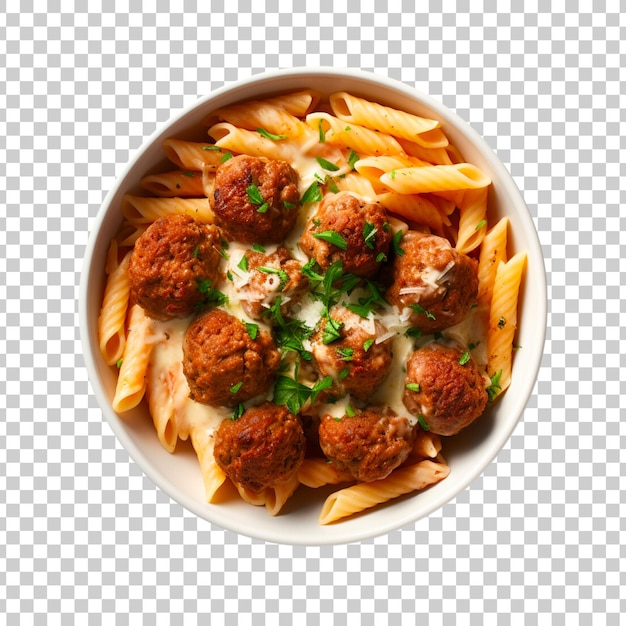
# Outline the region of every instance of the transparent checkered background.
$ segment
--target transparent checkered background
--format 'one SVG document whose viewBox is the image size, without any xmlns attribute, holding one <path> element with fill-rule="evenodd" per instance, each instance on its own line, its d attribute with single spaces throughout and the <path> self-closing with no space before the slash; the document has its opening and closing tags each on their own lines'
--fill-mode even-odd
<svg viewBox="0 0 626 626">
<path fill-rule="evenodd" d="M 0 611 L 12 623 L 87 623 L 127 623 L 143 615 L 144 623 L 223 623 L 237 615 L 241 624 L 351 624 L 348 615 L 364 624 L 482 624 L 588 624 L 618 624 L 626 611 L 624 490 L 626 427 L 620 422 L 624 342 L 624 223 L 619 205 L 626 205 L 625 19 L 611 1 L 514 2 L 510 1 L 400 2 L 333 0 L 298 1 L 132 2 L 2 1 L 0 20 L 0 248 L 0 443 Z M 550 300 L 546 351 L 538 381 L 521 423 L 494 463 L 456 499 L 418 523 L 364 543 L 323 548 L 266 544 L 233 534 L 197 519 L 163 494 L 134 465 L 104 422 L 90 389 L 82 357 L 77 316 L 78 284 L 89 230 L 104 195 L 135 149 L 174 113 L 218 86 L 273 68 L 305 65 L 356 67 L 396 78 L 431 94 L 456 111 L 482 134 L 511 170 L 530 207 L 545 254 Z"/>
</svg>

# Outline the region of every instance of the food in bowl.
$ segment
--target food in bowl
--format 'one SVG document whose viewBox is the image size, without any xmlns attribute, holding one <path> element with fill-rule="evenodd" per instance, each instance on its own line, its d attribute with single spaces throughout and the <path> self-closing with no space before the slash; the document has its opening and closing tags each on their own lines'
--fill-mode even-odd
<svg viewBox="0 0 626 626">
<path fill-rule="evenodd" d="M 438 122 L 340 90 L 326 97 L 311 88 L 235 103 L 205 113 L 206 142 L 170 136 L 161 143 L 170 167 L 141 177 L 142 193 L 126 193 L 121 202 L 122 225 L 110 243 L 98 330 L 101 358 L 118 372 L 112 407 L 120 415 L 146 404 L 160 442 L 173 455 L 179 441 L 190 439 L 199 461 L 208 502 L 220 502 L 228 485 L 244 500 L 277 515 L 302 484 L 310 488 L 337 485 L 323 503 L 318 522 L 329 525 L 397 497 L 444 481 L 451 471 L 445 459 L 447 440 L 458 436 L 510 387 L 520 285 L 526 262 L 525 250 L 507 257 L 508 217 L 489 221 L 489 175 L 465 160 Z"/>
</svg>

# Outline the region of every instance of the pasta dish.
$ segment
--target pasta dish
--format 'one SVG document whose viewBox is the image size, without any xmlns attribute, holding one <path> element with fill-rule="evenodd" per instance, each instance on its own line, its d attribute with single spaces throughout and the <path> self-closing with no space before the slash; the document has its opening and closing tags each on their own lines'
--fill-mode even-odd
<svg viewBox="0 0 626 626">
<path fill-rule="evenodd" d="M 143 176 L 140 192 L 125 195 L 121 204 L 122 225 L 110 245 L 105 270 L 107 278 L 98 324 L 99 349 L 108 365 L 119 370 L 112 407 L 120 416 L 145 402 L 161 445 L 173 454 L 179 441 L 190 441 L 197 455 L 209 503 L 230 487 L 246 501 L 276 516 L 299 487 L 335 486 L 320 510 L 319 524 L 329 524 L 444 480 L 450 471 L 445 459 L 445 439 L 460 436 L 510 386 L 519 291 L 527 253 L 507 254 L 508 218 L 489 222 L 490 179 L 451 143 L 440 123 L 341 91 L 324 98 L 311 89 L 235 104 L 208 113 L 204 121 L 206 142 L 170 137 L 161 144 L 169 168 Z"/>
</svg>

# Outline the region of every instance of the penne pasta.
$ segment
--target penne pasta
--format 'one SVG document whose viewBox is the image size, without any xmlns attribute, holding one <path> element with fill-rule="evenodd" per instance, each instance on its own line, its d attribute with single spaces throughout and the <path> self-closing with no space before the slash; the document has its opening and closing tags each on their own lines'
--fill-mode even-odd
<svg viewBox="0 0 626 626">
<path fill-rule="evenodd" d="M 425 460 L 416 464 L 399 468 L 390 474 L 387 478 L 369 483 L 360 483 L 340 490 L 330 495 L 325 501 L 320 514 L 319 523 L 324 525 L 365 510 L 410 492 L 423 489 L 444 479 L 449 474 L 449 467 L 443 464 L 435 463 L 429 460 Z"/>
<path fill-rule="evenodd" d="M 507 240 L 508 226 L 509 222 L 508 218 L 502 218 L 487 232 L 482 242 L 479 258 L 478 273 L 479 286 L 478 297 L 478 305 L 481 307 L 489 307 L 492 298 L 493 288 L 496 272 L 500 262 L 506 262 L 507 258 Z"/>
<path fill-rule="evenodd" d="M 213 223 L 214 217 L 207 198 L 164 198 L 144 197 L 127 194 L 123 197 L 121 209 L 123 215 L 128 222 L 134 225 L 147 225 L 166 215 L 175 214 L 186 214 L 204 223 Z"/>
<path fill-rule="evenodd" d="M 412 223 L 427 226 L 432 232 L 440 234 L 443 232 L 443 224 L 450 221 L 445 216 L 445 222 L 437 206 L 419 194 L 401 194 L 394 192 L 388 192 L 377 195 L 377 200 L 389 211 L 404 218 Z"/>
<path fill-rule="evenodd" d="M 425 118 L 362 99 L 345 92 L 338 92 L 330 96 L 330 105 L 335 115 L 341 119 L 352 123 L 359 124 L 383 133 L 412 140 L 424 133 L 437 129 L 440 125 L 438 121 Z"/>
<path fill-rule="evenodd" d="M 175 415 L 174 400 L 170 391 L 169 379 L 170 375 L 170 364 L 159 355 L 163 344 L 156 343 L 152 349 L 147 369 L 146 380 L 146 396 L 149 410 L 157 435 L 162 446 L 170 453 L 174 452 L 178 438 L 178 430 Z"/>
<path fill-rule="evenodd" d="M 206 501 L 209 503 L 213 502 L 220 487 L 224 484 L 226 477 L 224 473 L 216 462 L 213 453 L 213 443 L 212 430 L 202 426 L 198 426 L 191 429 L 190 434 L 192 444 L 198 458 L 202 474 L 205 491 Z"/>
<path fill-rule="evenodd" d="M 471 164 L 464 163 L 449 166 L 441 165 L 435 166 L 403 168 L 385 174 L 381 176 L 381 181 L 391 189 L 400 193 L 420 193 L 468 189 L 476 189 L 488 186 L 491 181 L 480 169 Z"/>
<path fill-rule="evenodd" d="M 490 309 L 488 333 L 487 358 L 487 371 L 490 378 L 498 377 L 500 393 L 507 389 L 510 384 L 512 364 L 513 342 L 517 328 L 517 308 L 521 279 L 526 261 L 526 252 L 520 252 L 505 263 L 500 262 L 496 272 Z"/>
<path fill-rule="evenodd" d="M 298 117 L 304 117 L 316 107 L 320 100 L 321 94 L 313 89 L 308 89 L 293 93 L 289 93 L 274 97 L 265 99 L 265 102 L 284 109 L 291 114 Z"/>
<path fill-rule="evenodd" d="M 119 370 L 118 379 L 112 405 L 113 409 L 119 413 L 125 412 L 137 406 L 144 396 L 146 388 L 146 373 L 153 344 L 150 340 L 152 332 L 151 322 L 141 307 L 135 304 L 130 310 L 128 321 L 128 332 L 121 364 Z"/>
<path fill-rule="evenodd" d="M 125 322 L 129 303 L 130 288 L 128 277 L 128 269 L 131 252 L 126 253 L 122 261 L 118 263 L 118 246 L 117 241 L 113 240 L 109 250 L 106 271 L 108 276 L 98 321 L 98 334 L 100 351 L 107 365 L 115 365 L 122 357 L 124 352 L 126 340 Z"/>
<path fill-rule="evenodd" d="M 465 191 L 462 199 L 458 204 L 460 211 L 458 233 L 456 248 L 458 251 L 466 254 L 477 248 L 482 242 L 485 236 L 487 229 L 487 222 L 486 218 L 487 210 L 487 206 L 488 188 L 485 187 L 480 189 Z"/>
<path fill-rule="evenodd" d="M 140 182 L 141 187 L 147 192 L 159 197 L 182 197 L 186 198 L 201 197 L 205 195 L 202 172 L 178 170 L 174 170 L 144 177 Z"/>
<path fill-rule="evenodd" d="M 324 112 L 317 112 L 308 115 L 306 119 L 307 124 L 312 128 L 318 129 L 320 136 L 324 134 L 324 142 L 341 146 L 352 150 L 361 155 L 378 155 L 399 154 L 403 152 L 402 148 L 398 142 L 391 136 L 383 133 L 379 133 L 355 123 L 347 124 L 343 121 Z"/>
<path fill-rule="evenodd" d="M 266 489 L 266 494 L 265 505 L 267 510 L 270 515 L 277 516 L 289 498 L 293 495 L 300 483 L 298 479 L 298 474 L 296 473 L 287 481 L 274 486 L 274 487 Z"/>
<path fill-rule="evenodd" d="M 308 487 L 317 488 L 326 485 L 332 485 L 344 482 L 353 482 L 353 476 L 348 472 L 339 470 L 325 458 L 314 457 L 305 458 L 298 471 L 298 478 L 300 483 Z"/>
<path fill-rule="evenodd" d="M 166 138 L 162 144 L 162 148 L 167 158 L 178 167 L 184 170 L 200 171 L 211 170 L 215 170 L 223 160 L 225 156 L 225 152 L 220 147 L 209 143 L 188 141 L 171 138 Z"/>
</svg>

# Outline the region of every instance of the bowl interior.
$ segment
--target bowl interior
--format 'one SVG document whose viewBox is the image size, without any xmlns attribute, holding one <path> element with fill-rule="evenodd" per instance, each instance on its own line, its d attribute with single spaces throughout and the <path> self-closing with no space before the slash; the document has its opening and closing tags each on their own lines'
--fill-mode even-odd
<svg viewBox="0 0 626 626">
<path fill-rule="evenodd" d="M 199 101 L 178 115 L 146 142 L 120 176 L 101 207 L 92 231 L 83 268 L 80 299 L 81 332 L 85 359 L 94 392 L 105 417 L 121 443 L 150 479 L 175 500 L 202 518 L 235 532 L 272 542 L 314 545 L 351 542 L 380 535 L 420 519 L 449 501 L 481 473 L 509 438 L 525 407 L 534 385 L 543 351 L 546 316 L 545 272 L 540 244 L 529 212 L 510 175 L 483 139 L 455 114 L 431 98 L 395 81 L 356 71 L 301 69 L 264 74 L 219 90 Z M 317 519 L 327 491 L 300 488 L 277 517 L 269 517 L 264 507 L 253 507 L 236 498 L 227 498 L 223 503 L 207 504 L 204 500 L 204 488 L 196 456 L 190 445 L 180 442 L 172 456 L 161 447 L 146 409 L 141 406 L 121 418 L 111 408 L 117 374 L 102 361 L 97 345 L 97 322 L 104 285 L 104 266 L 109 243 L 121 222 L 120 203 L 124 194 L 132 191 L 145 173 L 163 168 L 165 161 L 160 142 L 170 136 L 205 140 L 205 135 L 198 136 L 199 123 L 212 110 L 235 102 L 305 88 L 313 88 L 325 95 L 337 91 L 345 91 L 423 116 L 441 120 L 444 131 L 465 157 L 490 175 L 493 181 L 490 221 L 506 215 L 510 220 L 510 252 L 528 251 L 528 261 L 520 293 L 518 343 L 523 347 L 515 354 L 511 387 L 489 411 L 459 436 L 444 441 L 444 453 L 452 472 L 445 480 L 425 491 L 409 495 L 333 525 L 319 526 Z"/>
</svg>

